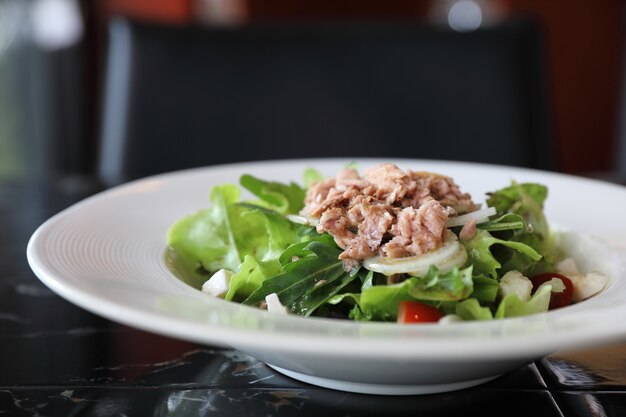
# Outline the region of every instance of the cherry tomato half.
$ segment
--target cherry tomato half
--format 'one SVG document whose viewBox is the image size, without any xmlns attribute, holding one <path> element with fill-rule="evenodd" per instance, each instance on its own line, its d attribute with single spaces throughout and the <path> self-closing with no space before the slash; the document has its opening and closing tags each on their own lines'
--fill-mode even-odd
<svg viewBox="0 0 626 417">
<path fill-rule="evenodd" d="M 550 310 L 567 306 L 571 304 L 573 293 L 573 285 L 570 279 L 558 273 L 549 272 L 547 273 L 543 273 L 529 278 L 533 284 L 532 294 L 544 283 L 549 281 L 554 278 L 560 279 L 563 283 L 565 287 L 564 291 L 560 292 L 553 292 L 551 295 L 549 307 Z"/>
<path fill-rule="evenodd" d="M 437 322 L 443 315 L 437 308 L 417 301 L 404 301 L 399 303 L 398 312 L 398 323 L 416 323 Z"/>
</svg>

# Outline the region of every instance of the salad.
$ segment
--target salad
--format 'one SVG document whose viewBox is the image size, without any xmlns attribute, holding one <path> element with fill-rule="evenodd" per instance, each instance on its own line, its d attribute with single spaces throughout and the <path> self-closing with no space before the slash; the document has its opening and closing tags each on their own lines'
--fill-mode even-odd
<svg viewBox="0 0 626 417">
<path fill-rule="evenodd" d="M 313 169 L 306 169 L 302 184 L 268 181 L 247 174 L 240 176 L 240 184 L 216 185 L 210 192 L 211 206 L 181 219 L 169 228 L 167 239 L 175 268 L 186 282 L 213 296 L 278 313 L 372 321 L 393 321 L 408 323 L 489 320 L 532 314 L 566 306 L 592 296 L 604 288 L 608 279 L 596 273 L 582 274 L 574 260 L 563 256 L 557 244 L 558 236 L 551 232 L 543 210 L 549 190 L 542 184 L 513 182 L 507 187 L 487 193 L 484 206 L 479 205 L 449 177 L 437 173 L 405 171 L 392 164 L 381 164 L 364 171 L 362 176 L 354 166 L 347 166 L 334 177 L 325 178 Z M 242 188 L 254 195 L 254 200 L 242 200 Z"/>
</svg>

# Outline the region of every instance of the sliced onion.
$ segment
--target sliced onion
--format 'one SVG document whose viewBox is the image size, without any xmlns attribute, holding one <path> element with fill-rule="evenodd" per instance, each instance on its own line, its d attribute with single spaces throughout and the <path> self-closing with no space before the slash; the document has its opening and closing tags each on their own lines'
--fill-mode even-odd
<svg viewBox="0 0 626 417">
<path fill-rule="evenodd" d="M 293 222 L 298 224 L 302 224 L 312 226 L 317 226 L 319 223 L 319 218 L 314 217 L 310 216 L 304 216 L 291 214 L 287 214 L 289 215 L 286 215 L 287 219 Z"/>
<path fill-rule="evenodd" d="M 493 207 L 483 209 L 479 210 L 458 216 L 449 218 L 446 222 L 445 226 L 447 227 L 462 226 L 469 222 L 470 220 L 475 219 L 477 224 L 479 223 L 483 223 L 489 220 L 489 216 L 495 215 L 497 210 Z"/>
<path fill-rule="evenodd" d="M 455 234 L 451 231 L 447 231 L 442 247 L 438 249 L 419 255 L 400 258 L 389 258 L 378 256 L 367 259 L 363 262 L 363 266 L 367 269 L 372 271 L 381 273 L 388 276 L 396 274 L 405 273 L 416 276 L 424 276 L 432 265 L 436 266 L 441 273 L 447 273 L 455 267 L 461 267 L 467 260 L 467 254 L 465 248 L 458 240 Z"/>
</svg>

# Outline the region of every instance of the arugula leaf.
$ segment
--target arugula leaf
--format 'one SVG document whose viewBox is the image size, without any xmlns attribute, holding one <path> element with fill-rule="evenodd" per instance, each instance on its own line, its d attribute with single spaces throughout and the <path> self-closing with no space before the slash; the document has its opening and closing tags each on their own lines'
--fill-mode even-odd
<svg viewBox="0 0 626 417">
<path fill-rule="evenodd" d="M 512 213 L 507 213 L 493 220 L 486 222 L 477 224 L 476 227 L 479 229 L 485 230 L 491 232 L 497 231 L 514 230 L 523 229 L 525 226 L 524 220 L 520 215 Z"/>
<path fill-rule="evenodd" d="M 360 290 L 359 292 L 349 292 L 337 294 L 331 297 L 326 300 L 327 303 L 333 305 L 337 305 L 345 300 L 350 303 L 356 306 L 354 307 L 360 312 L 358 305 L 360 302 L 361 293 L 366 290 L 372 287 L 375 273 L 372 271 L 368 271 L 364 269 L 360 269 L 358 275 L 361 281 Z"/>
<path fill-rule="evenodd" d="M 303 241 L 291 245 L 280 255 L 279 260 L 282 265 L 285 265 L 291 262 L 294 257 L 299 258 L 314 255 L 314 252 L 309 249 L 309 243 L 313 241 L 317 241 L 327 246 L 336 247 L 333 237 L 327 233 L 321 234 L 316 233 L 314 237 L 305 236 Z"/>
<path fill-rule="evenodd" d="M 261 199 L 261 204 L 282 214 L 296 214 L 304 207 L 305 191 L 297 184 L 292 182 L 288 185 L 277 182 L 271 182 L 259 179 L 249 174 L 245 174 L 240 177 L 240 184 L 245 188 L 256 196 Z"/>
<path fill-rule="evenodd" d="M 362 282 L 361 287 L 361 291 L 365 290 L 373 286 L 374 271 L 368 271 L 365 275 L 361 276 L 361 280 Z"/>
<path fill-rule="evenodd" d="M 343 263 L 338 257 L 341 252 L 339 248 L 326 245 L 319 241 L 312 241 L 303 249 L 312 252 L 317 256 L 307 256 L 293 262 L 284 265 L 284 273 L 263 281 L 262 286 L 242 302 L 247 305 L 256 305 L 264 300 L 266 296 L 276 292 L 282 304 L 289 306 L 317 285 L 331 283 L 346 274 Z"/>
<path fill-rule="evenodd" d="M 291 312 L 305 316 L 309 316 L 318 308 L 324 304 L 356 279 L 357 275 L 358 269 L 355 269 L 349 273 L 345 273 L 336 280 L 319 285 L 312 288 L 289 306 Z"/>
<path fill-rule="evenodd" d="M 356 305 L 360 304 L 360 299 L 361 295 L 359 293 L 347 292 L 345 293 L 337 294 L 329 298 L 325 301 L 329 304 L 336 305 L 346 300 Z"/>
</svg>

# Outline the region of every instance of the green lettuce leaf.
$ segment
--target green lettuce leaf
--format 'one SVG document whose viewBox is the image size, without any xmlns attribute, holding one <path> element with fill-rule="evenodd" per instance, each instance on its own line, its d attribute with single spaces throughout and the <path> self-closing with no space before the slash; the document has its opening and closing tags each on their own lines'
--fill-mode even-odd
<svg viewBox="0 0 626 417">
<path fill-rule="evenodd" d="M 533 183 L 524 183 L 520 184 L 513 182 L 511 186 L 503 188 L 494 192 L 488 193 L 487 204 L 491 207 L 495 207 L 498 213 L 510 212 L 520 214 L 524 212 L 535 210 L 537 207 L 542 208 L 548 194 L 548 190 L 544 185 Z"/>
<path fill-rule="evenodd" d="M 359 311 L 354 311 L 352 315 L 357 319 L 371 321 L 369 320 L 392 321 L 397 320 L 398 307 L 400 302 L 415 300 L 408 290 L 415 284 L 412 277 L 400 283 L 391 285 L 382 285 L 372 286 L 362 291 L 359 297 L 351 297 L 354 301 L 359 302 L 357 306 Z"/>
<path fill-rule="evenodd" d="M 272 210 L 245 203 L 239 203 L 231 207 L 231 225 L 239 253 L 243 256 L 250 254 L 260 261 L 267 262 L 278 259 L 286 248 L 299 240 L 297 233 L 299 226 L 288 220 L 283 216 Z"/>
<path fill-rule="evenodd" d="M 208 271 L 216 271 L 223 268 L 233 271 L 237 269 L 242 260 L 237 247 L 231 226 L 231 216 L 229 212 L 229 207 L 240 199 L 240 191 L 237 186 L 230 184 L 213 187 L 210 194 L 211 207 L 185 217 L 181 219 L 171 226 L 167 233 L 167 240 L 170 247 L 180 256 L 196 262 Z"/>
<path fill-rule="evenodd" d="M 494 315 L 489 307 L 482 306 L 477 299 L 472 298 L 459 302 L 456 306 L 456 314 L 465 320 L 482 320 L 501 319 L 511 317 L 525 316 L 548 311 L 552 289 L 552 285 L 542 285 L 528 302 L 522 301 L 516 294 L 510 294 L 504 297 L 500 302 Z"/>
<path fill-rule="evenodd" d="M 436 267 L 432 266 L 424 277 L 412 277 L 408 279 L 413 283 L 408 290 L 411 296 L 417 300 L 444 301 L 454 301 L 466 298 L 473 292 L 472 267 L 471 266 L 462 270 L 455 268 L 445 274 L 441 274 Z"/>
<path fill-rule="evenodd" d="M 540 261 L 533 260 L 518 251 L 506 251 L 498 257 L 502 265 L 502 272 L 517 270 L 525 274 L 533 274 L 553 268 L 558 256 L 555 246 L 552 241 L 548 223 L 543 210 L 543 206 L 548 194 L 547 188 L 541 184 L 529 183 L 520 184 L 513 182 L 511 186 L 502 189 L 490 194 L 487 200 L 488 205 L 495 207 L 498 212 L 507 212 L 508 217 L 513 214 L 519 216 L 523 221 L 524 227 L 513 230 L 492 230 L 494 236 L 504 240 L 519 242 L 531 247 L 543 257 Z"/>
<path fill-rule="evenodd" d="M 259 204 L 283 214 L 296 214 L 304 207 L 305 191 L 297 184 L 292 182 L 288 185 L 277 182 L 272 182 L 259 179 L 251 175 L 245 174 L 240 177 L 240 184 L 249 191 L 261 200 Z"/>
<path fill-rule="evenodd" d="M 456 301 L 465 298 L 473 292 L 472 267 L 461 270 L 456 268 L 444 274 L 440 274 L 436 267 L 431 267 L 425 277 L 411 277 L 397 284 L 387 285 L 371 285 L 371 280 L 365 280 L 360 294 L 342 294 L 330 300 L 331 303 L 338 303 L 347 297 L 357 305 L 359 311 L 354 311 L 353 316 L 361 320 L 370 320 L 393 321 L 397 319 L 398 307 L 401 301 L 419 301 L 437 305 L 441 302 Z"/>
<path fill-rule="evenodd" d="M 503 239 L 520 241 L 530 246 L 540 253 L 544 254 L 546 249 L 549 235 L 549 226 L 543 211 L 543 205 L 547 196 L 548 192 L 546 187 L 540 184 L 528 183 L 519 184 L 514 181 L 511 186 L 502 189 L 490 194 L 487 203 L 490 206 L 495 207 L 498 213 L 510 213 L 518 215 L 524 220 L 525 227 L 505 234 L 497 236 Z"/>
<path fill-rule="evenodd" d="M 214 187 L 209 195 L 212 206 L 179 220 L 168 230 L 167 237 L 169 246 L 178 254 L 187 260 L 193 260 L 206 271 L 213 272 L 223 268 L 237 273 L 246 255 L 251 255 L 260 262 L 269 262 L 275 259 L 291 244 L 299 240 L 297 236 L 297 226 L 278 213 L 254 205 L 238 203 L 241 193 L 237 186 L 228 184 Z"/>
<path fill-rule="evenodd" d="M 548 311 L 552 289 L 552 285 L 542 285 L 533 295 L 530 300 L 526 302 L 521 300 L 516 294 L 510 294 L 504 297 L 499 304 L 495 316 L 496 319 L 502 318 L 523 316 Z"/>
<path fill-rule="evenodd" d="M 499 282 L 495 279 L 480 275 L 478 275 L 473 277 L 473 291 L 470 295 L 470 298 L 476 299 L 480 302 L 484 302 L 488 303 L 495 302 L 499 291 Z"/>
<path fill-rule="evenodd" d="M 460 302 L 456 305 L 456 309 L 455 314 L 462 318 L 464 320 L 493 320 L 493 315 L 490 309 L 481 305 L 477 299 L 473 298 L 469 298 Z"/>
<path fill-rule="evenodd" d="M 488 276 L 492 278 L 498 278 L 498 271 L 502 265 L 496 258 L 491 251 L 491 247 L 497 244 L 521 253 L 534 261 L 540 260 L 543 256 L 531 247 L 521 242 L 511 241 L 499 239 L 493 236 L 487 231 L 478 229 L 474 237 L 463 242 L 466 248 L 468 255 L 468 264 L 473 265 L 475 274 Z"/>
<path fill-rule="evenodd" d="M 225 300 L 240 302 L 248 297 L 262 285 L 263 281 L 279 274 L 283 271 L 280 263 L 276 260 L 265 263 L 260 263 L 252 255 L 246 255 L 243 262 L 240 266 L 238 272 L 232 276 L 227 294 L 225 296 Z"/>
<path fill-rule="evenodd" d="M 303 181 L 305 189 L 309 189 L 310 185 L 316 182 L 320 182 L 324 180 L 324 176 L 318 171 L 315 169 L 311 168 L 307 168 L 304 172 L 303 179 L 305 180 Z"/>
</svg>

